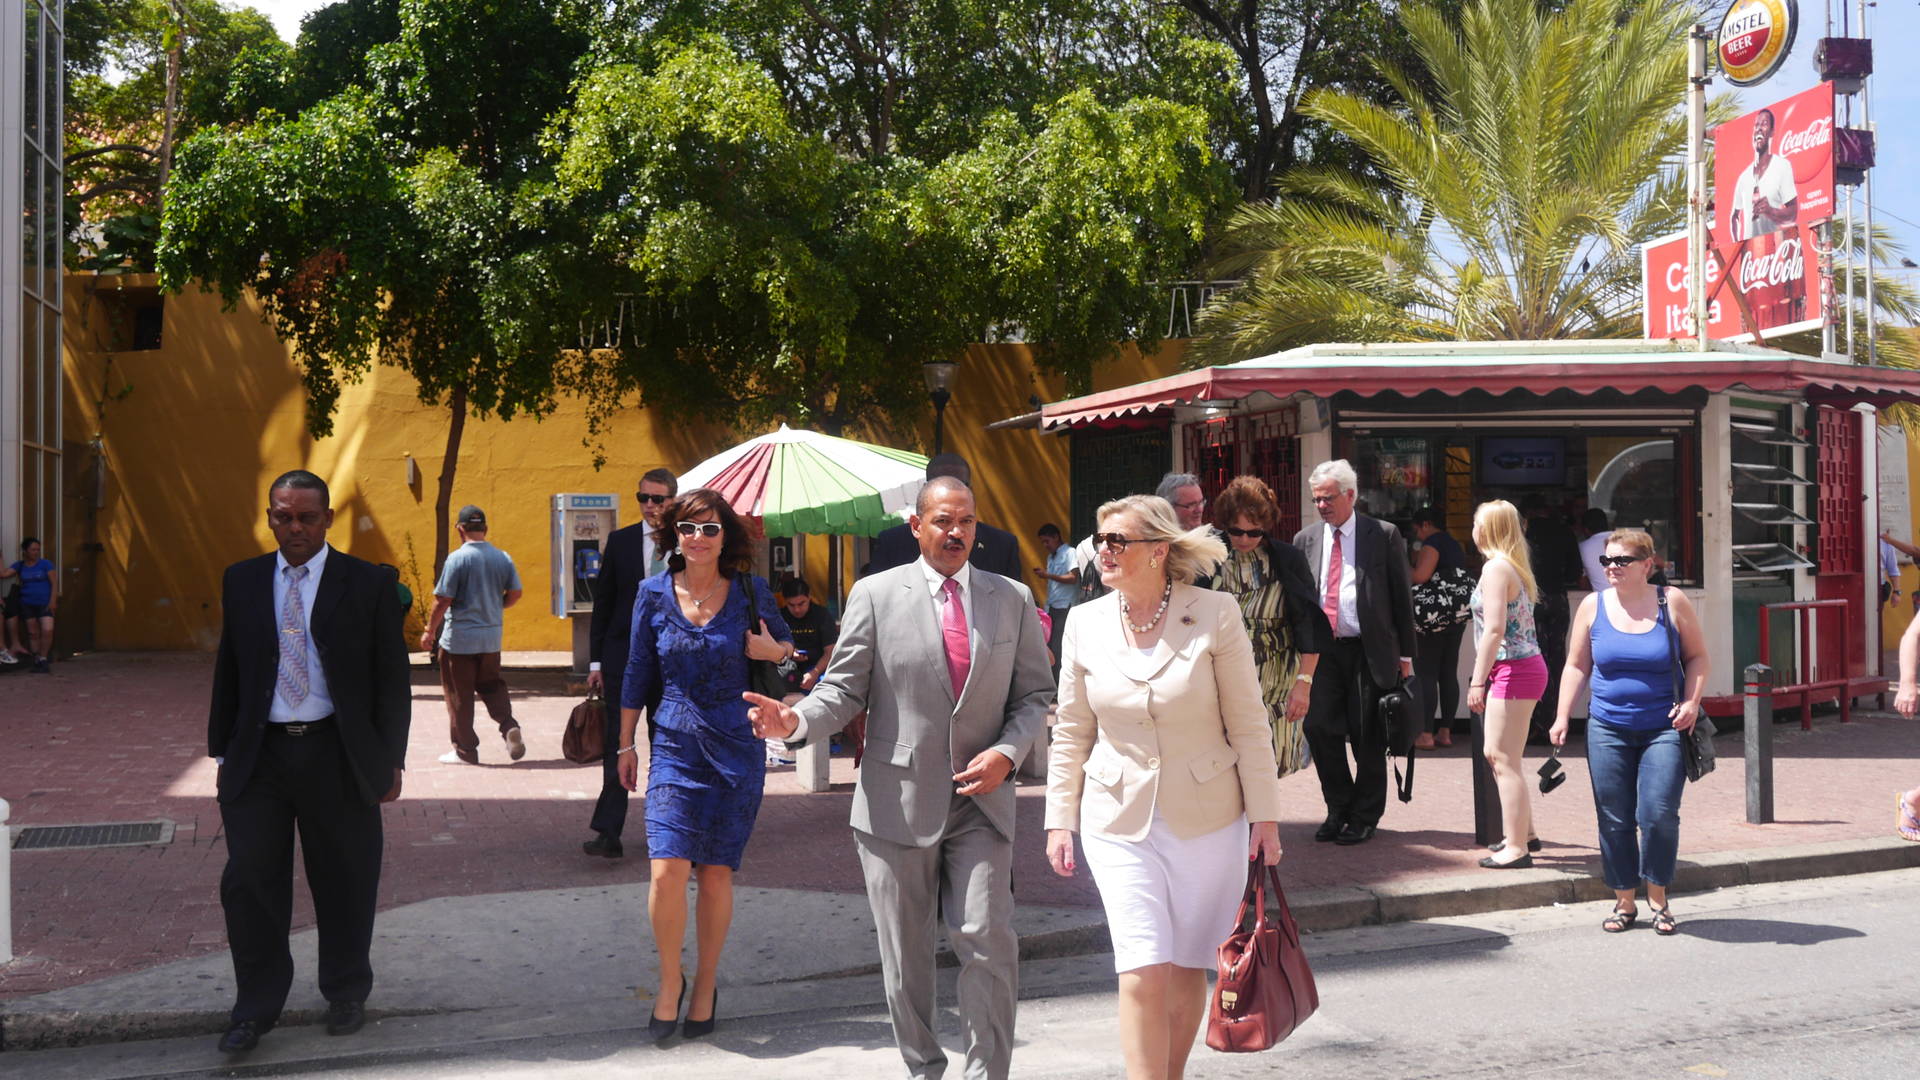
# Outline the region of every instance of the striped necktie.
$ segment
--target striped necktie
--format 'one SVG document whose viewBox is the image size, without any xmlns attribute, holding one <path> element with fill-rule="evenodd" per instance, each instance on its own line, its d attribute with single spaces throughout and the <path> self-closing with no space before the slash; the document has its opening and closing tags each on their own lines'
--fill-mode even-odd
<svg viewBox="0 0 1920 1080">
<path fill-rule="evenodd" d="M 309 572 L 309 567 L 303 565 L 286 567 L 287 586 L 280 622 L 280 640 L 278 674 L 279 695 L 289 706 L 297 708 L 304 702 L 310 690 L 306 617 L 301 592 L 301 584 Z"/>
</svg>

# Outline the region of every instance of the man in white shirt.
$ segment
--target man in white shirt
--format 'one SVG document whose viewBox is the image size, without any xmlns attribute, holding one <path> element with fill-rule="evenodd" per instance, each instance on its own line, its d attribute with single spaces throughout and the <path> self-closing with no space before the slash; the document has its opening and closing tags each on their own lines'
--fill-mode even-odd
<svg viewBox="0 0 1920 1080">
<path fill-rule="evenodd" d="M 1604 509 L 1590 506 L 1582 515 L 1581 528 L 1590 534 L 1578 546 L 1590 591 L 1603 592 L 1608 586 L 1604 568 L 1599 561 L 1604 552 L 1611 529 Z"/>
<path fill-rule="evenodd" d="M 1771 152 L 1775 120 L 1770 110 L 1763 109 L 1755 116 L 1752 137 L 1755 160 L 1743 170 L 1734 186 L 1732 215 L 1730 219 L 1732 240 L 1736 242 L 1773 233 L 1797 220 L 1797 192 L 1791 166 L 1784 158 Z"/>
</svg>

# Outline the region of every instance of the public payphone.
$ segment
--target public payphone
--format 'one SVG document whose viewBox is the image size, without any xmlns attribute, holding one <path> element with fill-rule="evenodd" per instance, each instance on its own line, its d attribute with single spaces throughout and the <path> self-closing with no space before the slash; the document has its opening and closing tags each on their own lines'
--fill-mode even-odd
<svg viewBox="0 0 1920 1080">
<path fill-rule="evenodd" d="M 590 614 L 607 538 L 618 526 L 618 496 L 611 494 L 564 493 L 552 496 L 552 562 L 550 575 L 553 613 L 558 617 Z"/>
</svg>

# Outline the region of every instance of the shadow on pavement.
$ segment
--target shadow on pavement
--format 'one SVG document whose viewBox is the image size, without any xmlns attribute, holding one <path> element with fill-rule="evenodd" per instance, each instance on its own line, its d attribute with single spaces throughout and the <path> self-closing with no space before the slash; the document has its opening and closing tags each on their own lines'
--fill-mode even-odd
<svg viewBox="0 0 1920 1080">
<path fill-rule="evenodd" d="M 1706 918 L 1680 921 L 1680 934 L 1728 944 L 1816 945 L 1829 941 L 1866 936 L 1863 932 L 1850 928 L 1785 920 Z"/>
</svg>

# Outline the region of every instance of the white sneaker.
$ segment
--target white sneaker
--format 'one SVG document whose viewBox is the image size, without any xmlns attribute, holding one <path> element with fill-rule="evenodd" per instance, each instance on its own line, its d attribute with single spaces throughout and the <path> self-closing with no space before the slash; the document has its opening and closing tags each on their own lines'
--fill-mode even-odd
<svg viewBox="0 0 1920 1080">
<path fill-rule="evenodd" d="M 508 748 L 510 760 L 517 761 L 525 756 L 526 748 L 520 727 L 515 727 L 503 733 L 503 738 Z"/>
<path fill-rule="evenodd" d="M 19 662 L 11 650 L 0 649 L 0 665 L 14 665 Z"/>
<path fill-rule="evenodd" d="M 477 764 L 477 761 L 469 761 L 461 756 L 457 750 L 451 750 L 437 758 L 440 763 L 447 764 Z"/>
</svg>

